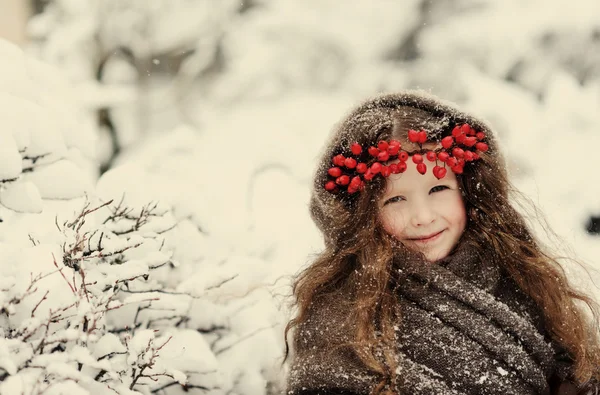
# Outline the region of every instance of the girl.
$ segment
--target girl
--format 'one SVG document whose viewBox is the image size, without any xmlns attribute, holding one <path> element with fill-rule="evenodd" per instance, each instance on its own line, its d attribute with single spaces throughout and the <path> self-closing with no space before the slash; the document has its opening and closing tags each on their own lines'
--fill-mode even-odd
<svg viewBox="0 0 600 395">
<path fill-rule="evenodd" d="M 289 395 L 446 394 L 594 394 L 599 392 L 600 364 L 597 305 L 591 299 L 572 288 L 556 259 L 544 252 L 519 213 L 509 203 L 510 186 L 504 163 L 488 124 L 422 92 L 405 92 L 373 98 L 357 108 L 338 126 L 317 169 L 310 206 L 311 216 L 324 236 L 325 250 L 295 279 L 294 292 L 299 313 L 286 327 L 286 339 L 292 328 L 294 356 L 287 384 Z M 593 324 L 587 320 L 581 305 L 591 308 Z"/>
</svg>

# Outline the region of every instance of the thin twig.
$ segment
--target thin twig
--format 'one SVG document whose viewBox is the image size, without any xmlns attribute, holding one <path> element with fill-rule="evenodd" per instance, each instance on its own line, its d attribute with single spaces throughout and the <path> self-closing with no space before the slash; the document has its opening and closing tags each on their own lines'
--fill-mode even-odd
<svg viewBox="0 0 600 395">
<path fill-rule="evenodd" d="M 33 318 L 35 314 L 35 312 L 42 302 L 47 299 L 47 295 L 49 294 L 49 290 L 47 290 L 43 297 L 41 299 L 36 305 L 32 311 L 31 313 L 31 317 Z"/>
</svg>

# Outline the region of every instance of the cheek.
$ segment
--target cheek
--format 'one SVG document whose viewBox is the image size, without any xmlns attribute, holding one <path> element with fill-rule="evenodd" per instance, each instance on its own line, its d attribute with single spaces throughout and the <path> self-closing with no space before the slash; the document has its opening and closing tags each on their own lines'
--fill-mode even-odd
<svg viewBox="0 0 600 395">
<path fill-rule="evenodd" d="M 466 210 L 463 202 L 461 197 L 459 197 L 453 202 L 448 207 L 449 219 L 454 225 L 462 231 L 465 229 L 467 221 Z"/>
<path fill-rule="evenodd" d="M 381 221 L 384 229 L 387 233 L 396 237 L 397 238 L 401 238 L 404 233 L 406 227 L 406 223 L 404 215 L 400 211 L 385 210 L 381 215 Z"/>
</svg>

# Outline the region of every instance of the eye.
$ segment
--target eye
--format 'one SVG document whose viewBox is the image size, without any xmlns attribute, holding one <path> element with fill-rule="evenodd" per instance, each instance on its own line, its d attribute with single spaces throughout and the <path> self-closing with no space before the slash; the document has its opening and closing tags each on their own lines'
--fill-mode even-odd
<svg viewBox="0 0 600 395">
<path fill-rule="evenodd" d="M 384 206 L 390 203 L 393 203 L 401 201 L 406 200 L 403 196 L 395 196 L 389 199 L 384 202 Z"/>
<path fill-rule="evenodd" d="M 432 188 L 431 187 L 430 194 L 433 193 L 441 191 L 448 189 L 451 189 L 448 186 L 444 185 L 439 185 Z"/>
</svg>

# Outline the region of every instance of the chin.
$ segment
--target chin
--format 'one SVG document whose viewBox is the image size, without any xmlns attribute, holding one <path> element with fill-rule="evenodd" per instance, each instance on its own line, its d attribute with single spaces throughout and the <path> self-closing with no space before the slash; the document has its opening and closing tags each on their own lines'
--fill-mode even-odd
<svg viewBox="0 0 600 395">
<path fill-rule="evenodd" d="M 445 258 L 449 255 L 447 251 L 443 250 L 444 251 L 438 251 L 424 254 L 426 258 L 429 262 L 434 263 L 441 260 Z"/>
</svg>

